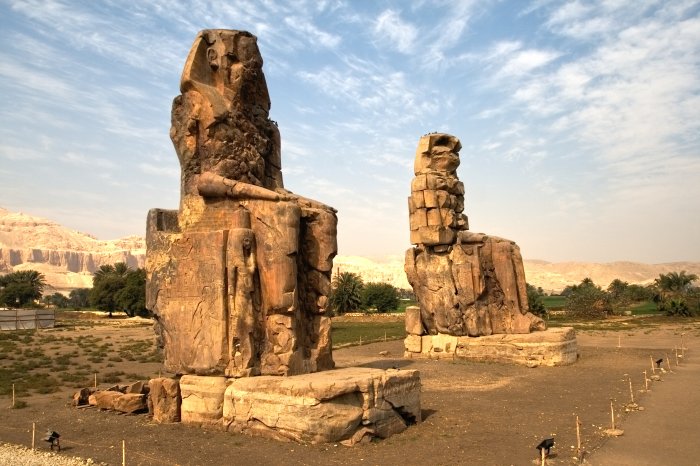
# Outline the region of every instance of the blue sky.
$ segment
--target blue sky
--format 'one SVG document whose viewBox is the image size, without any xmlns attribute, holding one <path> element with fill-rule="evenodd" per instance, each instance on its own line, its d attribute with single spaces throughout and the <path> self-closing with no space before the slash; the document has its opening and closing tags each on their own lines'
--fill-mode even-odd
<svg viewBox="0 0 700 466">
<path fill-rule="evenodd" d="M 169 137 L 171 100 L 178 94 L 181 69 L 196 33 L 203 28 L 245 29 L 257 35 L 272 101 L 271 118 L 279 123 L 282 136 L 283 170 L 286 188 L 339 209 L 339 254 L 378 258 L 402 254 L 409 245 L 407 203 L 415 148 L 421 135 L 435 131 L 452 133 L 462 140 L 460 178 L 466 185 L 466 209 L 472 230 L 514 239 L 527 259 L 597 261 L 631 260 L 649 262 L 700 260 L 700 2 L 696 1 L 360 1 L 116 1 L 0 0 L 0 207 L 45 217 L 105 240 L 144 232 L 146 213 L 152 207 L 177 208 L 179 196 L 179 165 Z"/>
</svg>

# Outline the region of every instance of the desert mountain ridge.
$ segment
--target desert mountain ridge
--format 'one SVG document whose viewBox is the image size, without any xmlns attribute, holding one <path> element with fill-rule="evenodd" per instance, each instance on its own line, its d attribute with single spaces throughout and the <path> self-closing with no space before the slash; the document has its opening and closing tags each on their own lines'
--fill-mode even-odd
<svg viewBox="0 0 700 466">
<path fill-rule="evenodd" d="M 0 208 L 0 274 L 21 270 L 37 270 L 45 275 L 48 286 L 46 292 L 52 293 L 57 291 L 66 293 L 72 289 L 92 286 L 92 275 L 102 265 L 124 262 L 133 268 L 145 266 L 145 241 L 143 237 L 131 236 L 114 240 L 99 240 L 90 235 L 66 228 L 50 220 Z M 579 283 L 588 276 L 597 284 L 605 287 L 616 278 L 635 284 L 648 284 L 663 273 L 683 270 L 700 275 L 700 262 L 679 262 L 656 264 L 648 264 L 633 262 L 590 263 L 584 262 L 564 262 L 554 263 L 541 260 L 524 260 L 527 282 L 550 292 L 559 292 L 568 285 Z M 334 275 L 339 271 L 357 273 L 366 282 L 387 282 L 399 288 L 410 289 L 404 271 L 404 256 L 388 256 L 380 260 L 357 256 L 340 256 L 334 258 Z"/>
<path fill-rule="evenodd" d="M 51 220 L 7 210 L 0 207 L 0 274 L 23 270 L 35 270 L 44 274 L 48 285 L 45 292 L 52 293 L 57 291 L 66 293 L 75 288 L 92 287 L 92 275 L 100 266 L 122 262 L 133 268 L 143 267 L 145 260 L 145 239 L 136 235 L 114 240 L 98 240 L 93 236 L 66 228 Z"/>
</svg>

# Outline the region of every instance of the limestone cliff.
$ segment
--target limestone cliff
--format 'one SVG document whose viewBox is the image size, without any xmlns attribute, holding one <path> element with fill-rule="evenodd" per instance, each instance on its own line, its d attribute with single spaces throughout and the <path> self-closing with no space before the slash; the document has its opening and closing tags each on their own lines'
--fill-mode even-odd
<svg viewBox="0 0 700 466">
<path fill-rule="evenodd" d="M 0 207 L 0 273 L 31 269 L 44 273 L 48 286 L 46 292 L 67 292 L 72 289 L 92 286 L 92 274 L 101 266 L 123 261 L 131 268 L 143 267 L 145 258 L 145 246 L 143 237 L 134 236 L 108 241 L 99 240 L 89 235 L 68 229 L 50 220 L 21 213 L 14 213 Z"/>
</svg>

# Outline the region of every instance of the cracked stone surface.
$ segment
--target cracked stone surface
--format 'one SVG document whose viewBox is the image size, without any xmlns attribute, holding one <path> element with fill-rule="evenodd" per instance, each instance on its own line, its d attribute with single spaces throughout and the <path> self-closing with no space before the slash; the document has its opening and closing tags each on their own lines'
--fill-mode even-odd
<svg viewBox="0 0 700 466">
<path fill-rule="evenodd" d="M 385 370 L 369 368 L 344 368 L 335 370 L 282 378 L 276 377 L 259 377 L 233 380 L 225 391 L 223 413 L 223 424 L 228 431 L 251 433 L 274 438 L 315 443 L 346 441 L 351 444 L 360 441 L 366 436 L 385 438 L 405 430 L 408 425 L 421 421 L 420 397 L 420 378 L 417 370 Z"/>
</svg>

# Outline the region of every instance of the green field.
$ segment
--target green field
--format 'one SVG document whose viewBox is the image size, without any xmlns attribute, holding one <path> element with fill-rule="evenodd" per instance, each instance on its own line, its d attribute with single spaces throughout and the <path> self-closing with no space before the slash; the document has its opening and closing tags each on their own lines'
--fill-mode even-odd
<svg viewBox="0 0 700 466">
<path fill-rule="evenodd" d="M 645 301 L 647 302 L 637 303 L 627 309 L 632 311 L 633 315 L 648 315 L 661 314 L 658 309 L 656 304 L 651 301 Z"/>
<path fill-rule="evenodd" d="M 565 296 L 560 296 L 543 296 L 542 299 L 544 305 L 547 311 L 556 310 L 560 310 L 564 307 L 566 300 Z"/>
<path fill-rule="evenodd" d="M 406 337 L 405 324 L 402 319 L 401 321 L 383 322 L 338 322 L 334 321 L 332 327 L 332 339 L 334 347 L 356 344 L 376 341 L 393 340 L 402 339 Z"/>
<path fill-rule="evenodd" d="M 390 312 L 395 313 L 404 313 L 406 308 L 406 307 L 411 306 L 418 306 L 418 305 L 417 301 L 408 299 L 402 299 L 399 301 L 399 305 L 397 309 L 393 311 Z"/>
</svg>

